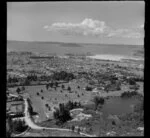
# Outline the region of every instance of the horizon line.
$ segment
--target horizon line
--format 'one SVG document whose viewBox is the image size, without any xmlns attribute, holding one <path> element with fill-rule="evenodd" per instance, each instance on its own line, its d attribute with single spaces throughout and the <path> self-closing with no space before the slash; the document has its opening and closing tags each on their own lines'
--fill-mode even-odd
<svg viewBox="0 0 150 138">
<path fill-rule="evenodd" d="M 28 41 L 24 40 L 7 40 L 8 43 L 8 41 L 12 41 L 25 42 L 35 42 L 48 43 L 64 43 L 68 44 L 66 43 L 71 44 L 75 43 L 78 44 L 93 44 L 98 45 L 102 44 L 107 45 L 127 45 L 136 46 L 134 45 L 140 46 L 144 46 L 144 44 L 138 44 L 140 45 L 136 44 L 127 44 L 115 43 L 117 44 L 113 43 L 112 44 L 108 43 L 89 43 L 85 42 L 87 43 L 81 42 L 67 42 L 53 41 L 39 41 L 35 40 L 37 41 L 27 40 Z"/>
</svg>

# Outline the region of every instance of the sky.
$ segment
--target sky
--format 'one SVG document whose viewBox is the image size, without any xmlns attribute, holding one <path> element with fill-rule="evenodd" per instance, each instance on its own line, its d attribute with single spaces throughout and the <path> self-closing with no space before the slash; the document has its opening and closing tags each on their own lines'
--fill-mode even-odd
<svg viewBox="0 0 150 138">
<path fill-rule="evenodd" d="M 100 2 L 96 1 L 82 2 L 69 2 L 64 2 L 7 2 L 7 40 L 32 41 L 47 41 L 64 42 L 87 43 L 94 43 L 117 44 L 124 44 L 143 45 L 144 41 L 144 35 L 145 5 L 144 1 L 106 1 Z"/>
</svg>

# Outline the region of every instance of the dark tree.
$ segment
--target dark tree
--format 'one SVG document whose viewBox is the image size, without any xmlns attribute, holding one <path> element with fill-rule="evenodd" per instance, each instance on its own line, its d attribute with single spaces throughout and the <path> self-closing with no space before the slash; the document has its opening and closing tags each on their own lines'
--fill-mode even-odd
<svg viewBox="0 0 150 138">
<path fill-rule="evenodd" d="M 46 84 L 46 88 L 48 91 L 49 85 L 49 84 Z"/>
<path fill-rule="evenodd" d="M 30 85 L 30 79 L 29 81 L 26 77 L 24 84 L 25 85 Z"/>
<path fill-rule="evenodd" d="M 47 104 L 44 105 L 48 108 L 50 106 Z"/>
<path fill-rule="evenodd" d="M 69 85 L 67 90 L 70 91 L 71 91 L 71 87 Z"/>
<path fill-rule="evenodd" d="M 63 89 L 66 87 L 63 85 L 60 87 Z"/>
<path fill-rule="evenodd" d="M 59 121 L 59 122 L 64 123 L 69 120 L 71 119 L 70 113 L 69 110 L 66 109 L 64 105 L 65 104 L 59 104 L 59 109 L 56 109 L 56 110 L 53 115 L 55 116 L 53 117 Z"/>
<path fill-rule="evenodd" d="M 75 128 L 75 127 L 73 124 L 71 128 L 72 130 L 73 132 Z"/>
<path fill-rule="evenodd" d="M 104 98 L 103 97 L 95 96 L 93 100 L 93 101 L 95 104 L 95 111 L 100 103 L 102 106 L 104 103 Z"/>
<path fill-rule="evenodd" d="M 21 91 L 22 90 L 18 87 L 16 91 L 18 95 Z"/>
<path fill-rule="evenodd" d="M 130 85 L 135 85 L 136 83 L 137 82 L 133 79 L 129 79 L 128 81 Z"/>
<path fill-rule="evenodd" d="M 86 86 L 85 90 L 86 88 L 86 91 L 92 91 L 92 87 Z"/>
<path fill-rule="evenodd" d="M 58 82 L 56 80 L 55 85 L 55 87 L 58 87 Z"/>
<path fill-rule="evenodd" d="M 79 135 L 80 131 L 80 128 L 78 127 L 77 132 Z"/>
</svg>

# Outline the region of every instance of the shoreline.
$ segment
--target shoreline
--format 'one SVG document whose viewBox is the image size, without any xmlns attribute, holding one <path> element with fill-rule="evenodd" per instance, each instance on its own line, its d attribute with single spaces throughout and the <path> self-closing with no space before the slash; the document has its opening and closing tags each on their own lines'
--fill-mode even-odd
<svg viewBox="0 0 150 138">
<path fill-rule="evenodd" d="M 100 54 L 97 54 L 93 56 L 86 56 L 89 58 L 96 59 L 107 60 L 116 61 L 129 60 L 134 60 L 138 61 L 139 60 L 143 60 L 144 62 L 144 59 L 142 58 L 136 57 L 138 58 L 131 56 L 126 56 L 118 55 L 104 54 L 98 55 Z"/>
</svg>

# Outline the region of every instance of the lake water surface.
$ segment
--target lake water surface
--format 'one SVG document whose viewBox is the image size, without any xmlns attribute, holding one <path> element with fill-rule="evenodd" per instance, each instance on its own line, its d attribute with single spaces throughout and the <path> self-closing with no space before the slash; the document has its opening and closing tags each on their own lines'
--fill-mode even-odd
<svg viewBox="0 0 150 138">
<path fill-rule="evenodd" d="M 118 114 L 129 113 L 133 111 L 133 109 L 134 105 L 140 102 L 138 99 L 133 98 L 123 99 L 119 97 L 115 97 L 117 98 L 111 98 L 107 100 L 106 101 L 104 105 L 103 106 L 102 111 L 105 115 L 105 113 L 107 114 L 120 115 Z"/>
</svg>

